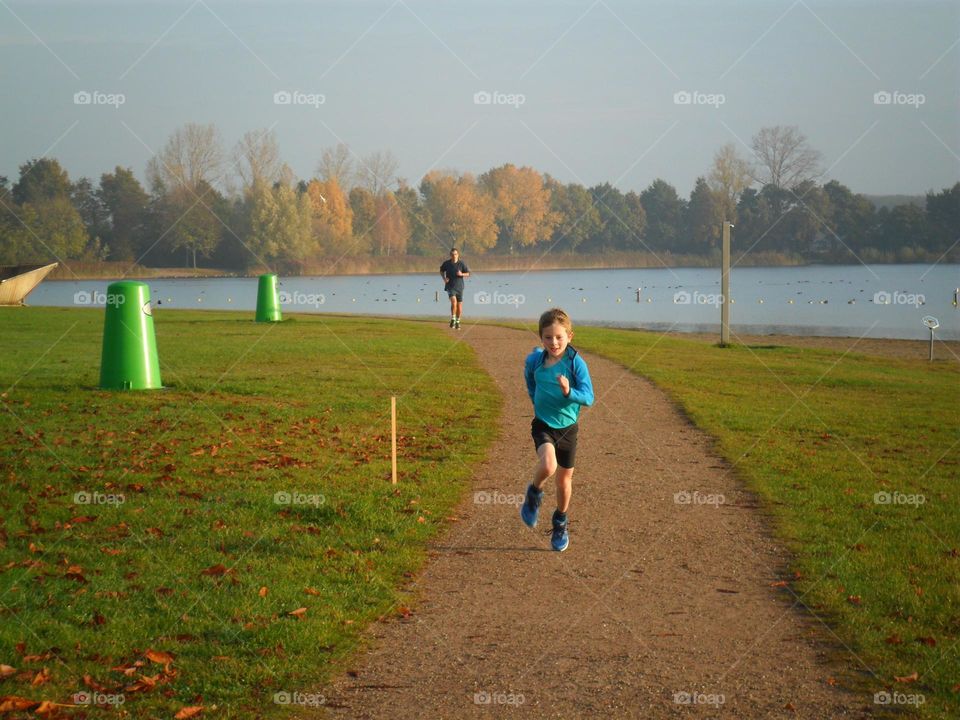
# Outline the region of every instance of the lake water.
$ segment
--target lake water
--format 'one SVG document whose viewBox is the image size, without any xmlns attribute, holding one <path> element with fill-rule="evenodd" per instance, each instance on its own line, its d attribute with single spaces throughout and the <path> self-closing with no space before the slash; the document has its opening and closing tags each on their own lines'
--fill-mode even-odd
<svg viewBox="0 0 960 720">
<path fill-rule="evenodd" d="M 960 285 L 960 264 L 932 265 L 789 266 L 782 268 L 734 268 L 731 273 L 731 325 L 734 333 L 816 335 L 885 338 L 928 339 L 929 333 L 920 320 L 928 314 L 939 318 L 938 338 L 960 340 L 960 308 L 954 305 L 954 293 Z M 718 269 L 664 269 L 559 270 L 528 272 L 483 272 L 481 262 L 473 262 L 477 269 L 466 281 L 463 316 L 504 319 L 533 319 L 550 306 L 564 307 L 577 323 L 695 332 L 719 332 L 720 273 Z M 448 317 L 449 305 L 438 274 L 279 278 L 283 312 L 338 313 Z M 149 279 L 156 316 L 168 309 L 206 309 L 255 311 L 257 278 Z M 42 282 L 28 297 L 29 306 L 102 306 L 109 281 L 47 281 Z"/>
</svg>

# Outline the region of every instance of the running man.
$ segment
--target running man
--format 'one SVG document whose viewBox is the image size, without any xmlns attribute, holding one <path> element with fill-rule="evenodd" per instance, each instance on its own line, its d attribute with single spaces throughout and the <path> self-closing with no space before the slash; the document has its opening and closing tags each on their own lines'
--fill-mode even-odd
<svg viewBox="0 0 960 720">
<path fill-rule="evenodd" d="M 445 261 L 439 269 L 444 282 L 444 289 L 450 298 L 451 310 L 450 328 L 460 329 L 460 324 L 464 286 L 464 278 L 469 277 L 470 272 L 467 266 L 459 258 L 459 252 L 457 248 L 450 248 L 450 259 Z"/>
</svg>

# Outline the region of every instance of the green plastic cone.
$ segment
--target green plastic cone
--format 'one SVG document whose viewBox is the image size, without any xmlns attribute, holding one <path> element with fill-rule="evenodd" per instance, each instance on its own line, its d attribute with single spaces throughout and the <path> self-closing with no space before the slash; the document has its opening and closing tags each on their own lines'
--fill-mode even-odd
<svg viewBox="0 0 960 720">
<path fill-rule="evenodd" d="M 256 322 L 277 322 L 282 320 L 280 305 L 277 289 L 277 275 L 273 274 L 265 274 L 259 276 L 256 316 Z"/>
<path fill-rule="evenodd" d="M 107 290 L 100 376 L 100 389 L 158 389 L 162 387 L 153 321 L 149 287 L 146 283 L 134 281 L 119 281 L 109 285 Z"/>
</svg>

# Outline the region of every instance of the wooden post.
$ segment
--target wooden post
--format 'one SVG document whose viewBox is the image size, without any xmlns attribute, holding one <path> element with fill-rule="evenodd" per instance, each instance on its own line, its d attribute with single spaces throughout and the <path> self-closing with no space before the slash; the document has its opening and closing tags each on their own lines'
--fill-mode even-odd
<svg viewBox="0 0 960 720">
<path fill-rule="evenodd" d="M 722 228 L 722 264 L 721 287 L 722 300 L 721 309 L 721 346 L 725 346 L 729 345 L 729 316 L 730 294 L 729 282 L 730 264 L 730 229 L 734 226 L 729 222 L 724 220 Z"/>
<path fill-rule="evenodd" d="M 391 433 L 392 437 L 391 448 L 392 470 L 392 484 L 397 484 L 397 454 L 396 431 L 396 396 L 391 396 Z"/>
</svg>

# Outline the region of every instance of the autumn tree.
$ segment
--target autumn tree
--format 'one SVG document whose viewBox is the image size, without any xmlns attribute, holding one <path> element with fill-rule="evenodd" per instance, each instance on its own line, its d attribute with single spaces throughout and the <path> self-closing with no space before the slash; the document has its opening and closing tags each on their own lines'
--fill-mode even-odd
<svg viewBox="0 0 960 720">
<path fill-rule="evenodd" d="M 584 186 L 574 183 L 564 185 L 546 175 L 544 184 L 550 195 L 550 208 L 556 219 L 556 224 L 549 240 L 550 246 L 559 251 L 576 251 L 587 241 L 599 234 L 603 227 L 599 210 L 594 203 L 590 192 Z"/>
<path fill-rule="evenodd" d="M 375 254 L 386 256 L 405 253 L 411 233 L 404 214 L 393 193 L 386 192 L 377 197 L 375 201 L 375 209 L 377 220 L 372 232 L 373 250 Z"/>
<path fill-rule="evenodd" d="M 713 164 L 707 180 L 710 188 L 713 192 L 719 205 L 719 211 L 723 219 L 732 222 L 736 223 L 736 206 L 743 191 L 752 184 L 752 178 L 749 164 L 737 154 L 736 149 L 733 143 L 727 143 L 714 155 Z"/>
<path fill-rule="evenodd" d="M 249 189 L 258 181 L 271 185 L 279 180 L 283 165 L 275 133 L 266 129 L 246 132 L 235 146 L 233 152 L 233 162 L 243 190 Z"/>
<path fill-rule="evenodd" d="M 550 196 L 539 173 L 528 167 L 518 168 L 510 163 L 485 172 L 479 179 L 480 186 L 493 200 L 495 216 L 498 227 L 498 244 L 512 253 L 517 248 L 529 247 L 543 240 L 549 239 L 559 218 L 551 209 Z"/>
<path fill-rule="evenodd" d="M 154 192 L 159 193 L 183 189 L 195 195 L 199 193 L 203 184 L 211 188 L 218 183 L 223 165 L 223 155 L 218 131 L 214 125 L 202 125 L 190 123 L 173 132 L 162 150 L 150 160 L 147 170 L 147 177 Z"/>
<path fill-rule="evenodd" d="M 761 129 L 752 139 L 751 145 L 755 158 L 755 162 L 751 169 L 752 178 L 762 185 L 771 185 L 780 189 L 792 189 L 804 181 L 816 178 L 820 173 L 821 154 L 809 146 L 807 139 L 796 126 L 774 126 Z"/>
<path fill-rule="evenodd" d="M 497 243 L 497 226 L 495 220 L 493 202 L 489 196 L 481 192 L 473 176 L 466 174 L 460 176 L 434 171 L 425 176 L 421 183 L 421 191 L 435 236 L 445 249 L 456 245 L 465 254 L 468 248 L 475 252 L 485 252 Z"/>
<path fill-rule="evenodd" d="M 354 159 L 348 145 L 340 143 L 333 147 L 324 149 L 321 154 L 321 158 L 317 166 L 317 177 L 322 181 L 335 180 L 344 193 L 348 193 L 353 188 L 357 181 L 357 176 Z"/>
<path fill-rule="evenodd" d="M 321 253 L 332 255 L 350 254 L 352 250 L 352 233 L 353 211 L 347 198 L 335 177 L 328 180 L 311 180 L 305 188 L 310 207 L 312 222 L 312 232 Z"/>
</svg>

